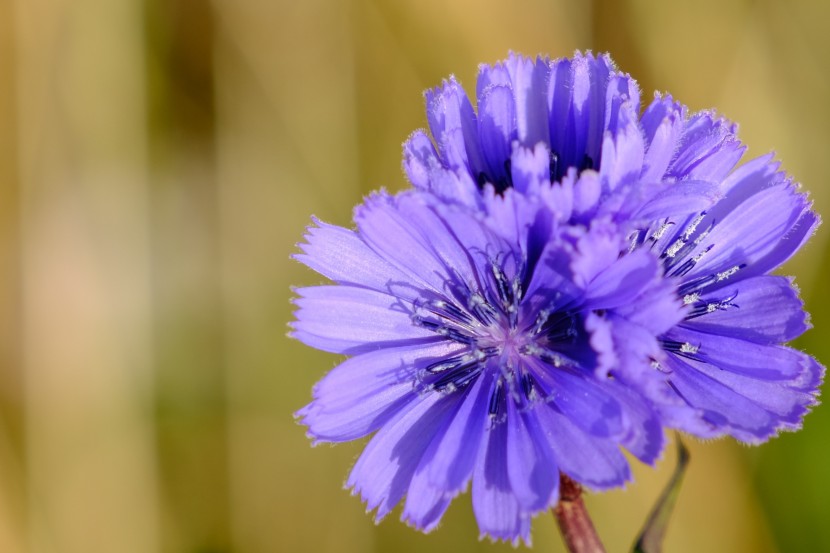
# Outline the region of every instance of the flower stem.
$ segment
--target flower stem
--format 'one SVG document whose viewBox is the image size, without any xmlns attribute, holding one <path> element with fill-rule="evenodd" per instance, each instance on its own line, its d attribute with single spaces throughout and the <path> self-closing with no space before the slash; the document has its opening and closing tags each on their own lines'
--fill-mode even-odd
<svg viewBox="0 0 830 553">
<path fill-rule="evenodd" d="M 597 534 L 581 496 L 583 491 L 579 485 L 564 474 L 560 474 L 560 499 L 553 512 L 558 524 L 563 539 L 570 553 L 605 553 L 605 550 Z"/>
</svg>

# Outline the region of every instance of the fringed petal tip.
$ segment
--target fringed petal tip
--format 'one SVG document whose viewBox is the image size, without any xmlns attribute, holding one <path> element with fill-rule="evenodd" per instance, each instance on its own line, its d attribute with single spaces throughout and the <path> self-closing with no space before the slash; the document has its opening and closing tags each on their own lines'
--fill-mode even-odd
<svg viewBox="0 0 830 553">
<path fill-rule="evenodd" d="M 528 519 L 527 526 L 528 526 L 527 530 L 517 535 L 510 533 L 495 533 L 484 531 L 480 531 L 478 538 L 479 542 L 487 541 L 492 544 L 496 544 L 503 543 L 510 544 L 513 548 L 517 548 L 522 545 L 528 547 L 532 547 L 532 538 L 530 532 L 530 522 Z"/>
</svg>

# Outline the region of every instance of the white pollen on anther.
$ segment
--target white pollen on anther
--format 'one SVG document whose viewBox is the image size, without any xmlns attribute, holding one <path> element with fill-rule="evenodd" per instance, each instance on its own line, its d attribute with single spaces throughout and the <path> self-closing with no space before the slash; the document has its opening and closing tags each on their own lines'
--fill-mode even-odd
<svg viewBox="0 0 830 553">
<path fill-rule="evenodd" d="M 699 347 L 692 344 L 688 342 L 682 344 L 679 351 L 686 354 L 695 354 L 699 351 Z"/>
<path fill-rule="evenodd" d="M 716 280 L 721 281 L 726 279 L 732 276 L 740 270 L 740 266 L 734 266 L 716 275 Z"/>
<path fill-rule="evenodd" d="M 698 245 L 705 240 L 710 233 L 713 227 L 711 226 L 705 230 L 694 240 L 694 245 Z"/>
<path fill-rule="evenodd" d="M 676 240 L 665 252 L 666 256 L 670 258 L 674 258 L 679 251 L 684 245 L 686 243 L 681 239 Z"/>
<path fill-rule="evenodd" d="M 705 215 L 701 214 L 694 219 L 692 221 L 686 229 L 684 230 L 683 237 L 687 241 L 695 231 L 702 220 L 703 220 L 704 216 Z"/>
<path fill-rule="evenodd" d="M 665 222 L 652 234 L 650 238 L 655 241 L 660 239 L 672 225 L 673 223 Z"/>
<path fill-rule="evenodd" d="M 688 294 L 684 296 L 683 301 L 684 305 L 689 305 L 696 302 L 700 300 L 700 294 L 698 293 L 691 293 L 693 294 Z"/>
</svg>

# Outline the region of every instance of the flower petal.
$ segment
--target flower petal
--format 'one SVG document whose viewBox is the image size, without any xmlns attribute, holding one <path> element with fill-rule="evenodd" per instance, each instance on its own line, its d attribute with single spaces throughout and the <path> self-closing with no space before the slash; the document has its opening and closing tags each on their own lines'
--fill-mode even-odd
<svg viewBox="0 0 830 553">
<path fill-rule="evenodd" d="M 436 334 L 413 323 L 411 317 L 411 305 L 391 295 L 368 289 L 341 285 L 301 288 L 295 291 L 301 296 L 293 301 L 300 308 L 295 314 L 292 336 L 313 347 L 335 353 L 353 354 L 387 345 L 404 345 L 408 343 L 435 341 Z"/>
<path fill-rule="evenodd" d="M 546 401 L 552 404 L 582 430 L 594 436 L 604 438 L 620 436 L 624 431 L 622 410 L 618 402 L 607 393 L 599 384 L 592 380 L 593 373 L 583 375 L 564 367 L 552 367 L 528 357 L 526 361 L 532 368 L 534 376 L 545 391 Z"/>
<path fill-rule="evenodd" d="M 389 281 L 399 281 L 405 278 L 403 273 L 388 263 L 374 251 L 353 231 L 314 219 L 315 226 L 310 226 L 305 237 L 306 243 L 299 244 L 304 254 L 295 254 L 294 258 L 331 280 L 344 284 L 363 286 L 382 291 L 387 290 Z"/>
<path fill-rule="evenodd" d="M 461 491 L 465 487 L 471 476 L 485 432 L 485 428 L 489 421 L 487 414 L 492 385 L 492 378 L 484 373 L 464 394 L 463 400 L 459 400 L 460 404 L 445 432 L 432 442 L 424 459 L 429 461 L 423 469 L 431 485 L 449 495 L 453 495 Z"/>
<path fill-rule="evenodd" d="M 418 189 L 431 190 L 431 177 L 434 173 L 443 168 L 432 142 L 423 130 L 417 130 L 404 142 L 403 153 L 404 158 L 403 165 L 404 169 L 411 183 Z"/>
<path fill-rule="evenodd" d="M 742 280 L 700 298 L 699 303 L 705 305 L 706 313 L 684 324 L 699 332 L 722 335 L 758 343 L 771 344 L 786 342 L 795 339 L 809 328 L 808 317 L 803 308 L 803 303 L 798 296 L 798 291 L 792 284 L 792 279 L 778 276 L 759 276 Z"/>
<path fill-rule="evenodd" d="M 757 443 L 775 434 L 779 424 L 777 417 L 742 394 L 724 385 L 678 358 L 672 355 L 666 364 L 671 373 L 672 386 L 682 398 L 692 406 L 703 411 L 703 417 L 717 428 L 721 434 L 728 433 L 740 440 L 750 443 Z"/>
<path fill-rule="evenodd" d="M 655 98 L 643 114 L 641 122 L 647 146 L 643 162 L 643 171 L 640 177 L 644 182 L 660 181 L 665 174 L 671 161 L 675 154 L 685 121 L 686 109 L 682 104 L 673 101 L 670 95 L 662 96 L 655 93 Z"/>
<path fill-rule="evenodd" d="M 687 346 L 684 353 L 691 359 L 712 364 L 722 370 L 729 371 L 763 380 L 782 382 L 796 389 L 810 389 L 818 383 L 810 357 L 785 346 L 761 344 L 721 335 L 698 332 L 689 326 L 678 326 L 665 335 L 668 339 Z"/>
<path fill-rule="evenodd" d="M 594 437 L 578 428 L 570 418 L 557 413 L 551 408 L 540 409 L 537 412 L 539 424 L 545 428 L 548 441 L 561 470 L 577 482 L 598 490 L 619 486 L 631 479 L 630 469 L 625 458 L 614 441 Z"/>
<path fill-rule="evenodd" d="M 512 87 L 515 97 L 515 106 L 517 137 L 526 147 L 533 148 L 540 143 L 549 143 L 548 113 L 546 97 L 549 69 L 548 60 L 538 57 L 535 63 L 532 59 L 521 56 L 511 55 L 507 65 L 511 75 Z"/>
<path fill-rule="evenodd" d="M 418 372 L 437 359 L 450 358 L 460 353 L 459 347 L 442 343 L 429 346 L 418 345 L 380 349 L 352 357 L 336 367 L 313 387 L 314 401 L 296 414 L 302 418 L 300 422 L 308 427 L 308 433 L 317 441 L 342 442 L 362 437 L 376 430 L 385 424 L 407 404 L 418 397 L 415 387 L 415 382 Z"/>
<path fill-rule="evenodd" d="M 549 507 L 557 502 L 558 498 L 559 471 L 548 443 L 533 411 L 519 412 L 514 401 L 507 401 L 507 469 L 510 485 L 523 511 L 533 513 Z"/>
<path fill-rule="evenodd" d="M 480 100 L 479 111 L 478 128 L 484 160 L 486 165 L 486 176 L 493 180 L 488 181 L 495 185 L 500 190 L 507 186 L 497 186 L 500 181 L 506 182 L 509 175 L 506 163 L 510 158 L 512 143 L 516 136 L 516 118 L 513 92 L 508 86 L 496 85 L 485 90 Z"/>
<path fill-rule="evenodd" d="M 713 113 L 704 111 L 694 115 L 687 121 L 680 139 L 677 152 L 665 176 L 679 179 L 689 179 L 716 182 L 723 180 L 739 161 L 745 149 L 736 136 L 736 126 L 724 119 L 717 118 Z"/>
<path fill-rule="evenodd" d="M 369 442 L 353 468 L 347 481 L 347 487 L 352 489 L 353 494 L 359 494 L 367 506 L 367 511 L 376 510 L 376 520 L 384 518 L 403 497 L 409 487 L 414 472 L 433 436 L 436 427 L 440 428 L 447 414 L 454 404 L 454 398 L 437 394 L 429 394 L 410 404 L 410 409 L 400 411 L 395 419 L 383 426 L 380 430 Z"/>
<path fill-rule="evenodd" d="M 505 424 L 495 424 L 487 433 L 479 455 L 473 478 L 472 495 L 473 509 L 482 535 L 487 535 L 497 540 L 509 541 L 517 545 L 521 537 L 528 544 L 530 540 L 530 515 L 523 513 L 511 486 L 507 465 L 507 428 Z"/>
<path fill-rule="evenodd" d="M 447 166 L 452 169 L 464 168 L 472 174 L 476 174 L 483 168 L 478 143 L 476 116 L 473 108 L 462 87 L 454 78 L 450 78 L 443 86 L 426 92 L 427 114 L 430 129 L 437 142 L 441 156 Z"/>
</svg>

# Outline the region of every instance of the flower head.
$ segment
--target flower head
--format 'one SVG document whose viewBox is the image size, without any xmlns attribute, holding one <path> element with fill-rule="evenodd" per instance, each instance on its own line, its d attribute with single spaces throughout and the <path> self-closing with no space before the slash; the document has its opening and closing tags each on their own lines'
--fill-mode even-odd
<svg viewBox="0 0 830 553">
<path fill-rule="evenodd" d="M 746 149 L 736 136 L 736 126 L 708 111 L 693 113 L 667 95 L 659 95 L 640 113 L 640 91 L 633 78 L 617 70 L 608 56 L 576 55 L 573 59 L 533 60 L 515 55 L 493 66 L 480 66 L 476 113 L 460 85 L 453 78 L 426 94 L 428 119 L 436 147 L 425 131 L 416 131 L 404 145 L 404 169 L 415 187 L 476 210 L 487 209 L 482 200 L 484 191 L 512 189 L 530 197 L 549 184 L 564 191 L 561 206 L 572 224 L 588 224 L 597 217 L 609 216 L 629 233 L 629 252 L 647 249 L 659 258 L 666 280 L 672 282 L 687 308 L 686 316 L 674 328 L 657 336 L 666 356 L 663 362 L 651 354 L 653 367 L 670 375 L 669 385 L 645 390 L 639 377 L 628 381 L 655 402 L 668 425 L 706 438 L 728 434 L 744 442 L 759 443 L 783 429 L 796 429 L 815 398 L 824 370 L 812 357 L 781 345 L 809 329 L 807 317 L 791 279 L 767 275 L 794 254 L 813 233 L 820 220 L 807 199 L 768 154 L 736 168 Z M 616 320 L 592 317 L 591 324 L 608 326 L 624 355 L 639 355 Z"/>
<path fill-rule="evenodd" d="M 807 329 L 806 315 L 789 278 L 767 275 L 795 252 L 814 229 L 818 220 L 804 197 L 767 156 L 734 169 L 744 151 L 733 126 L 707 113 L 691 115 L 669 97 L 657 96 L 641 116 L 637 83 L 615 70 L 608 57 L 579 56 L 564 60 L 512 58 L 479 71 L 477 112 L 455 80 L 427 94 L 428 119 L 435 142 L 419 130 L 404 145 L 404 166 L 415 189 L 394 195 L 378 192 L 355 210 L 355 231 L 315 221 L 296 257 L 334 284 L 299 289 L 292 335 L 312 347 L 351 356 L 315 385 L 313 401 L 297 413 L 314 441 L 348 441 L 375 433 L 350 473 L 348 485 L 380 519 L 404 499 L 403 519 L 422 530 L 434 529 L 452 499 L 472 484 L 473 507 L 482 534 L 498 539 L 528 541 L 531 516 L 557 503 L 560 472 L 595 490 L 621 486 L 631 475 L 621 448 L 652 464 L 663 450 L 663 428 L 675 428 L 705 437 L 729 434 L 745 442 L 761 442 L 781 429 L 795 429 L 813 402 L 824 370 L 813 358 L 782 345 Z"/>
</svg>

